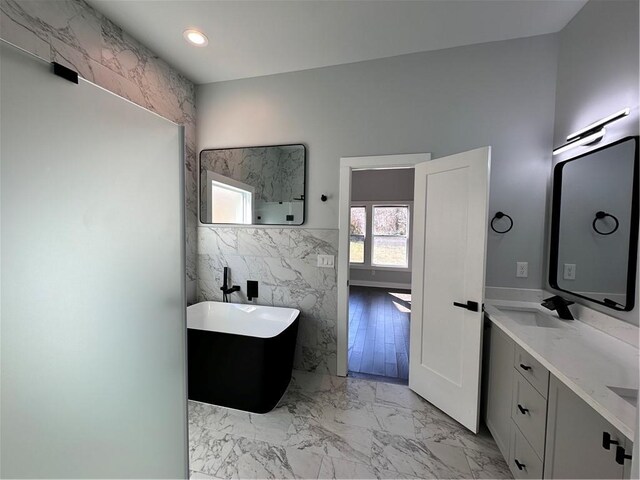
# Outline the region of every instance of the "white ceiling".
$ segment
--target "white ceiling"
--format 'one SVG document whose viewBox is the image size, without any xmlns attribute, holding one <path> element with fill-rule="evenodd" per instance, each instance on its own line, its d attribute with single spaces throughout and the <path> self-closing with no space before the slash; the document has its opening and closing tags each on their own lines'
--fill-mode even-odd
<svg viewBox="0 0 640 480">
<path fill-rule="evenodd" d="M 551 33 L 561 30 L 585 4 L 587 0 L 344 0 L 340 1 L 318 0 L 199 1 L 191 0 L 88 0 L 92 5 L 198 84 L 266 75 L 361 61 L 423 51 Z M 193 47 L 184 41 L 181 33 L 187 28 L 198 28 L 209 37 L 209 45 L 204 48 Z"/>
</svg>

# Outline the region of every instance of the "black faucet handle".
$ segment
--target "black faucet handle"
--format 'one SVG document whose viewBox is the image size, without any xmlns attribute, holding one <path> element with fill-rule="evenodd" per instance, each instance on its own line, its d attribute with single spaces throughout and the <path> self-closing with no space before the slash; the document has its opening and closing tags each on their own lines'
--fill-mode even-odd
<svg viewBox="0 0 640 480">
<path fill-rule="evenodd" d="M 545 308 L 548 304 L 551 307 L 556 307 L 560 305 L 570 305 L 574 304 L 574 302 L 566 299 L 558 295 L 547 298 L 545 299 L 544 299 L 542 303 Z"/>
<path fill-rule="evenodd" d="M 567 320 L 573 320 L 574 318 L 567 306 L 574 304 L 574 302 L 567 300 L 560 296 L 556 295 L 543 300 L 541 303 L 542 306 L 550 310 L 558 312 L 558 316 L 562 319 Z"/>
</svg>

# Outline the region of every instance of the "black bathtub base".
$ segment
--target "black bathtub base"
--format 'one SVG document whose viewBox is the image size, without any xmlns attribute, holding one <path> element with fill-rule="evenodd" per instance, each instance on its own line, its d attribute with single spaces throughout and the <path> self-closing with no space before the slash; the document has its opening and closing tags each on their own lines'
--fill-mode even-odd
<svg viewBox="0 0 640 480">
<path fill-rule="evenodd" d="M 260 338 L 192 329 L 188 329 L 188 397 L 192 400 L 255 413 L 266 413 L 274 409 L 284 394 L 290 382 L 291 378 L 299 318 L 275 338 Z"/>
</svg>

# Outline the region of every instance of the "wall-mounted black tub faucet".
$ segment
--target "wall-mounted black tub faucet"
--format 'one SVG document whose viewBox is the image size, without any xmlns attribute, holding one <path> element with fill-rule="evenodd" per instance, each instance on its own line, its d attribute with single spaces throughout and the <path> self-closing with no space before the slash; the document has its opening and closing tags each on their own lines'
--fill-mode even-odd
<svg viewBox="0 0 640 480">
<path fill-rule="evenodd" d="M 568 308 L 568 306 L 574 303 L 563 298 L 559 296 L 554 296 L 546 299 L 541 303 L 542 306 L 550 310 L 556 310 L 560 319 L 567 320 L 575 320 Z"/>
<path fill-rule="evenodd" d="M 235 292 L 240 291 L 240 286 L 235 285 L 228 288 L 229 267 L 224 267 L 223 278 L 223 284 L 220 289 L 223 293 L 223 302 L 229 303 L 228 295 Z"/>
</svg>

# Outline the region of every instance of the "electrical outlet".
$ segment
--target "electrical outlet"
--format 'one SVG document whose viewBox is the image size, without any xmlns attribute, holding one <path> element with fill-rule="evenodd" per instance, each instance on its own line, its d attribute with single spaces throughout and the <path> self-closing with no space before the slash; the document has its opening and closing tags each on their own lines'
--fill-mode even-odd
<svg viewBox="0 0 640 480">
<path fill-rule="evenodd" d="M 528 262 L 517 262 L 517 266 L 516 277 L 521 278 L 527 278 L 528 276 Z"/>
<path fill-rule="evenodd" d="M 576 276 L 576 264 L 564 264 L 563 279 L 568 280 L 575 280 Z"/>
<path fill-rule="evenodd" d="M 336 258 L 332 255 L 318 255 L 317 258 L 317 266 L 323 268 L 334 268 L 334 258 Z"/>
</svg>

